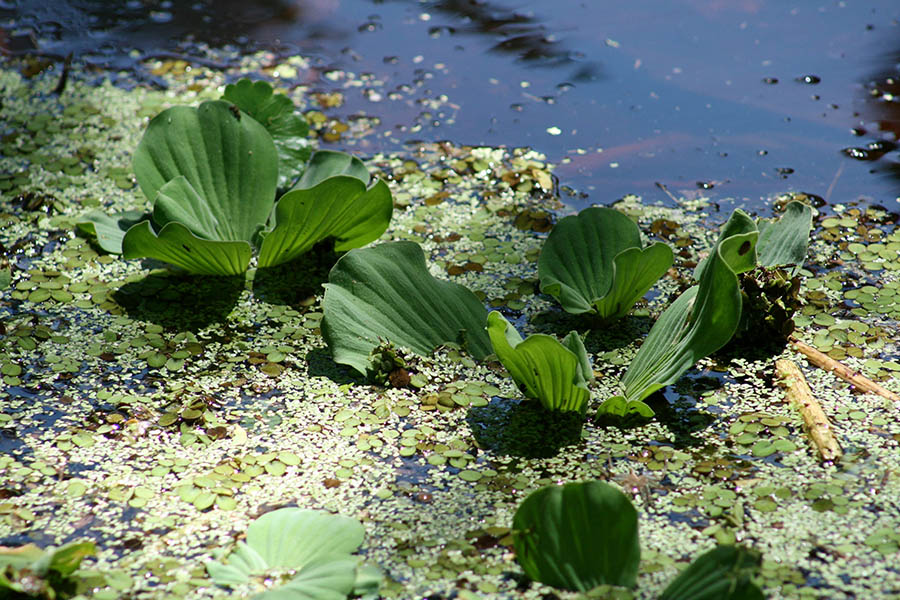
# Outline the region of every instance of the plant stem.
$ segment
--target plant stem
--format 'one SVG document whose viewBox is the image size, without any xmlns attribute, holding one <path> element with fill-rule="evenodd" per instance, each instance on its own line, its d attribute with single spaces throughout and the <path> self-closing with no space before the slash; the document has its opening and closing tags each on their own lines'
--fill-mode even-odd
<svg viewBox="0 0 900 600">
<path fill-rule="evenodd" d="M 823 461 L 834 462 L 840 459 L 842 455 L 842 451 L 834 435 L 833 428 L 818 402 L 813 396 L 802 372 L 794 362 L 786 359 L 776 360 L 776 373 L 783 379 L 782 384 L 786 389 L 786 396 L 798 408 L 804 423 L 804 429 L 816 447 Z"/>
<path fill-rule="evenodd" d="M 872 392 L 895 402 L 900 402 L 900 395 L 890 391 L 878 384 L 814 348 L 791 336 L 789 339 L 794 349 L 807 357 L 812 364 L 821 368 L 832 372 L 836 375 L 864 392 Z"/>
</svg>

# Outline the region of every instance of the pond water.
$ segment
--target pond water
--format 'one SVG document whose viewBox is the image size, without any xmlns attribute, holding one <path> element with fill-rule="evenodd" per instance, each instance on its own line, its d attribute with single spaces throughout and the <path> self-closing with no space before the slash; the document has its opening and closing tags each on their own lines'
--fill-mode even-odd
<svg viewBox="0 0 900 600">
<path fill-rule="evenodd" d="M 249 2 L 199 0 L 193 3 L 147 0 L 115 3 L 81 0 L 0 1 L 0 45 L 8 53 L 40 52 L 61 57 L 71 52 L 90 64 L 138 70 L 136 58 L 170 51 L 194 56 L 203 44 L 312 56 L 320 78 L 311 87 L 327 90 L 334 85 L 323 75 L 336 68 L 367 75 L 373 86 L 362 86 L 339 110 L 348 115 L 361 112 L 381 118 L 382 133 L 356 152 L 396 150 L 399 145 L 445 139 L 462 144 L 532 146 L 557 164 L 560 183 L 577 191 L 566 199 L 577 207 L 593 202 L 608 203 L 631 192 L 652 200 L 703 194 L 760 209 L 772 195 L 791 190 L 818 195 L 832 203 L 863 199 L 895 209 L 900 186 L 900 158 L 894 143 L 900 128 L 899 76 L 900 5 L 892 0 L 875 0 L 862 5 L 836 1 L 783 2 L 771 0 L 639 0 L 631 3 L 519 0 L 515 2 L 480 0 L 308 0 Z"/>
</svg>

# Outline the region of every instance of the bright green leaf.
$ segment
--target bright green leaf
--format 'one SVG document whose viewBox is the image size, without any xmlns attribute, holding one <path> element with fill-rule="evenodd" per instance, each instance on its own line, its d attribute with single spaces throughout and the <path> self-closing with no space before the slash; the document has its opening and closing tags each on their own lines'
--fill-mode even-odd
<svg viewBox="0 0 900 600">
<path fill-rule="evenodd" d="M 731 338 L 739 323 L 742 303 L 737 274 L 755 267 L 758 232 L 754 223 L 743 211 L 736 210 L 723 227 L 722 233 L 708 260 L 698 265 L 696 272 L 700 272 L 699 285 L 691 287 L 676 299 L 663 313 L 650 331 L 622 380 L 626 401 L 642 400 L 658 389 L 674 382 L 697 361 L 724 346 Z"/>
<path fill-rule="evenodd" d="M 637 513 L 632 504 L 624 494 L 608 483 L 596 481 L 586 481 L 542 488 L 530 494 L 517 509 L 513 521 L 514 545 L 518 562 L 530 578 L 555 587 L 585 592 L 603 584 L 631 587 L 635 585 L 640 558 Z"/>
<path fill-rule="evenodd" d="M 488 315 L 487 328 L 494 352 L 526 395 L 539 401 L 547 410 L 584 412 L 589 398 L 587 383 L 593 379 L 592 369 L 582 341 L 577 332 L 570 332 L 561 344 L 555 337 L 543 334 L 532 334 L 524 342 L 518 333 L 499 312 L 493 311 Z"/>
<path fill-rule="evenodd" d="M 146 257 L 164 261 L 182 268 L 192 273 L 218 275 L 236 275 L 245 272 L 252 254 L 252 249 L 249 243 L 242 241 L 214 241 L 202 239 L 191 233 L 184 225 L 174 222 L 168 224 L 155 234 L 149 221 L 143 221 L 129 230 L 123 239 L 123 258 L 135 258 Z"/>
<path fill-rule="evenodd" d="M 573 216 L 564 217 L 552 230 L 541 252 L 538 268 L 542 292 L 555 296 L 567 312 L 577 314 L 594 311 L 602 320 L 613 320 L 623 317 L 628 311 L 670 267 L 673 261 L 673 252 L 666 244 L 656 243 L 645 249 L 641 249 L 640 231 L 635 223 L 627 216 L 613 209 L 602 207 L 590 207 Z"/>
<path fill-rule="evenodd" d="M 366 374 L 371 351 L 385 340 L 423 355 L 429 355 L 437 346 L 449 343 L 460 344 L 477 359 L 482 359 L 491 352 L 490 341 L 484 326 L 487 312 L 481 302 L 464 286 L 432 277 L 428 270 L 422 250 L 415 242 L 392 242 L 369 248 L 350 251 L 337 262 L 330 272 L 323 303 L 322 333 L 336 362 L 349 365 L 362 374 Z"/>
</svg>

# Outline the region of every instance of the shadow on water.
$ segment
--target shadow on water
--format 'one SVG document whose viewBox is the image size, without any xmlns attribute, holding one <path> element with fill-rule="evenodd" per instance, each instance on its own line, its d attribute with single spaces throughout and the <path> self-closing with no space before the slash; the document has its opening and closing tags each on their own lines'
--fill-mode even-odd
<svg viewBox="0 0 900 600">
<path fill-rule="evenodd" d="M 543 409 L 538 402 L 517 400 L 495 397 L 487 406 L 469 408 L 466 419 L 479 446 L 502 455 L 530 458 L 550 458 L 557 455 L 562 448 L 580 443 L 584 418 L 578 413 L 552 413 Z"/>
<path fill-rule="evenodd" d="M 322 284 L 327 281 L 329 272 L 339 257 L 333 249 L 333 241 L 329 239 L 314 246 L 311 251 L 288 263 L 257 270 L 253 279 L 253 293 L 257 298 L 273 304 L 286 305 L 297 308 L 309 305 L 322 290 Z"/>
<path fill-rule="evenodd" d="M 158 274 L 151 274 L 138 281 L 125 284 L 114 293 L 113 297 L 132 319 L 152 322 L 165 327 L 172 327 L 181 330 L 196 331 L 211 324 L 224 321 L 233 309 L 244 287 L 244 276 L 223 277 Z"/>
<path fill-rule="evenodd" d="M 355 371 L 349 367 L 335 363 L 326 349 L 313 349 L 304 358 L 308 366 L 307 373 L 309 377 L 325 377 L 340 385 L 352 383 L 355 384 L 362 384 L 366 383 L 366 378 L 360 375 Z"/>
</svg>

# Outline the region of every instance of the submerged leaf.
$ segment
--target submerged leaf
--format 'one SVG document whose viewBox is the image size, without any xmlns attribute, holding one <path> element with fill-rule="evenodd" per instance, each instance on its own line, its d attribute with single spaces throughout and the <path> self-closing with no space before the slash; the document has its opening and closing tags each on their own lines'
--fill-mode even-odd
<svg viewBox="0 0 900 600">
<path fill-rule="evenodd" d="M 365 249 L 351 250 L 337 262 L 330 272 L 323 302 L 322 333 L 335 361 L 352 367 L 362 374 L 367 372 L 371 351 L 385 341 L 427 356 L 438 346 L 450 343 L 460 344 L 477 359 L 482 359 L 491 352 L 490 341 L 484 327 L 487 311 L 479 300 L 465 286 L 433 278 L 428 270 L 422 250 L 415 242 L 392 242 Z"/>
<path fill-rule="evenodd" d="M 566 311 L 575 314 L 594 312 L 603 320 L 617 319 L 625 315 L 628 311 L 670 267 L 673 261 L 673 251 L 665 244 L 658 242 L 642 250 L 639 228 L 629 217 L 613 209 L 602 207 L 590 207 L 573 216 L 564 217 L 549 235 L 539 257 L 539 274 L 542 292 L 555 296 Z"/>
<path fill-rule="evenodd" d="M 527 397 L 539 400 L 547 410 L 584 412 L 589 398 L 587 383 L 594 376 L 582 341 L 577 332 L 573 331 L 568 334 L 562 343 L 552 336 L 541 334 L 532 334 L 524 342 L 518 333 L 499 312 L 493 311 L 488 315 L 487 330 L 495 353 Z"/>
<path fill-rule="evenodd" d="M 598 481 L 586 481 L 542 488 L 530 494 L 518 507 L 513 520 L 514 543 L 517 561 L 531 579 L 559 588 L 585 592 L 603 584 L 631 587 L 635 586 L 640 558 L 637 512 L 626 496 L 612 485 Z"/>
<path fill-rule="evenodd" d="M 284 94 L 275 94 L 271 85 L 264 81 L 252 81 L 248 79 L 241 79 L 237 83 L 227 85 L 222 98 L 233 103 L 242 111 L 263 125 L 272 137 L 278 152 L 278 188 L 283 189 L 290 187 L 303 172 L 311 151 L 308 137 L 309 129 L 307 122 L 297 110 L 293 102 Z"/>
<path fill-rule="evenodd" d="M 758 235 L 754 222 L 742 211 L 736 210 L 725 225 L 718 241 L 707 260 L 700 264 L 695 272 L 700 272 L 699 284 L 688 289 L 667 308 L 654 325 L 622 379 L 626 401 L 640 401 L 658 389 L 674 382 L 697 361 L 724 346 L 731 338 L 737 328 L 741 314 L 741 297 L 738 281 L 738 274 L 753 268 L 756 263 L 756 247 Z"/>
</svg>

